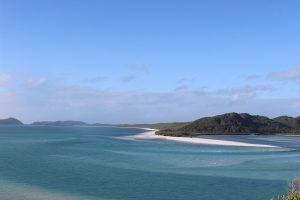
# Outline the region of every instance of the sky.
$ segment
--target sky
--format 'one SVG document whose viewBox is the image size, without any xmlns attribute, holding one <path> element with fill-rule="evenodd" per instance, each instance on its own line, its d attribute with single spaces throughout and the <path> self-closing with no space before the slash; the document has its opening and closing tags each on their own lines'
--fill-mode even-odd
<svg viewBox="0 0 300 200">
<path fill-rule="evenodd" d="M 0 118 L 15 117 L 26 123 L 44 120 L 80 120 L 92 123 L 146 123 L 184 121 L 191 121 L 201 117 L 231 112 L 245 112 L 273 117 L 281 115 L 300 116 L 300 1 L 294 0 L 163 0 L 0 0 Z"/>
</svg>

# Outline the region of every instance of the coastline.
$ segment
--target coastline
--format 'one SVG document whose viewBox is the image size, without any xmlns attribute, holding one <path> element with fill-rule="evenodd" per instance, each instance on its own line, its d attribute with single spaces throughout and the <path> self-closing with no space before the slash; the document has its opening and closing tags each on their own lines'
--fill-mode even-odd
<svg viewBox="0 0 300 200">
<path fill-rule="evenodd" d="M 119 139 L 136 140 L 157 139 L 167 140 L 172 141 L 184 143 L 197 144 L 213 145 L 226 146 L 247 147 L 251 147 L 272 148 L 280 148 L 277 146 L 270 145 L 256 144 L 248 143 L 232 141 L 223 140 L 211 139 L 191 137 L 178 137 L 168 136 L 156 135 L 155 132 L 159 130 L 158 129 L 144 128 L 139 128 L 147 131 L 136 135 L 120 137 L 117 138 Z"/>
</svg>

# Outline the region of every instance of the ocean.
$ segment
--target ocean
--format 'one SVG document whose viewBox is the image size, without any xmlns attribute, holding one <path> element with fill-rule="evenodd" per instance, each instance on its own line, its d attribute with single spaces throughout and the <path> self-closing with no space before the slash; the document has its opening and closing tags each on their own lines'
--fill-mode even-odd
<svg viewBox="0 0 300 200">
<path fill-rule="evenodd" d="M 122 139 L 122 137 L 142 133 L 146 130 L 135 128 L 94 127 L 66 127 L 32 126 L 27 125 L 23 126 L 0 126 L 0 200 L 7 200 L 130 200 L 206 200 L 210 199 L 227 200 L 268 200 L 279 193 L 286 193 L 288 181 L 295 178 L 300 178 L 300 137 L 278 136 L 202 136 L 206 138 L 210 138 L 251 143 L 268 144 L 280 147 L 280 148 L 238 147 L 189 144 L 157 139 L 145 140 L 132 140 Z"/>
</svg>

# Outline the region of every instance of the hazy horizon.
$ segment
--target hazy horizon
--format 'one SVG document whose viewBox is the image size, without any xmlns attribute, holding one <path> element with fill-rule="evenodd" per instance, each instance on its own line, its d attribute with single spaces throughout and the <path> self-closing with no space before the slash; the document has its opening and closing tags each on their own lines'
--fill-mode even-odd
<svg viewBox="0 0 300 200">
<path fill-rule="evenodd" d="M 210 116 L 230 112 L 243 112 L 273 117 L 282 115 L 299 116 L 300 102 L 300 63 L 299 59 L 300 45 L 300 2 L 295 0 L 289 1 L 223 1 L 219 0 L 207 1 L 139 1 L 132 0 L 124 1 L 72 1 L 66 0 L 36 1 L 0 0 L 0 118 L 15 117 L 26 123 L 35 121 L 78 120 L 90 123 L 149 123 L 191 121 L 204 116 Z"/>
<path fill-rule="evenodd" d="M 112 125 L 129 124 L 148 124 L 165 123 L 180 123 L 191 122 L 203 117 L 213 117 L 217 115 L 227 114 L 229 113 L 219 113 L 221 114 L 209 115 L 200 117 L 193 119 L 189 121 L 162 121 L 146 122 L 134 123 L 136 122 L 126 123 L 127 122 L 121 123 L 123 122 L 117 123 L 111 123 L 107 122 L 107 123 L 96 121 L 92 121 L 88 122 L 83 120 L 69 119 L 64 119 L 58 120 L 54 119 L 42 120 L 37 120 L 29 122 L 24 122 L 22 119 L 12 116 L 4 118 L 1 118 L 0 120 L 11 118 L 14 118 L 21 121 L 22 122 L 26 125 L 29 125 L 35 122 L 49 122 L 66 121 L 77 121 L 84 122 L 88 124 L 107 124 Z M 282 115 L 278 116 L 266 116 L 264 117 L 269 117 L 270 119 L 282 116 L 295 117 L 300 117 L 300 116 L 295 116 Z M 255 115 L 257 114 L 251 113 L 246 113 L 251 115 Z"/>
</svg>

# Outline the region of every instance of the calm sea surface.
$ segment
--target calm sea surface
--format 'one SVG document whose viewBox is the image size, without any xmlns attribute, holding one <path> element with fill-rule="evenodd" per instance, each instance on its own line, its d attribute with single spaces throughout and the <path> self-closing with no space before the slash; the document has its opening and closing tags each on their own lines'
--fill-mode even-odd
<svg viewBox="0 0 300 200">
<path fill-rule="evenodd" d="M 263 144 L 269 144 L 283 147 L 279 148 L 231 147 L 185 144 L 160 140 L 153 140 L 133 141 L 115 138 L 144 132 L 145 130 L 128 128 L 90 127 L 66 127 L 0 126 L 0 200 L 80 200 L 98 199 L 102 200 L 206 200 L 210 199 L 227 200 L 269 200 L 274 194 L 286 192 L 287 180 L 300 177 L 300 137 L 262 136 L 215 136 L 212 138 Z"/>
</svg>

